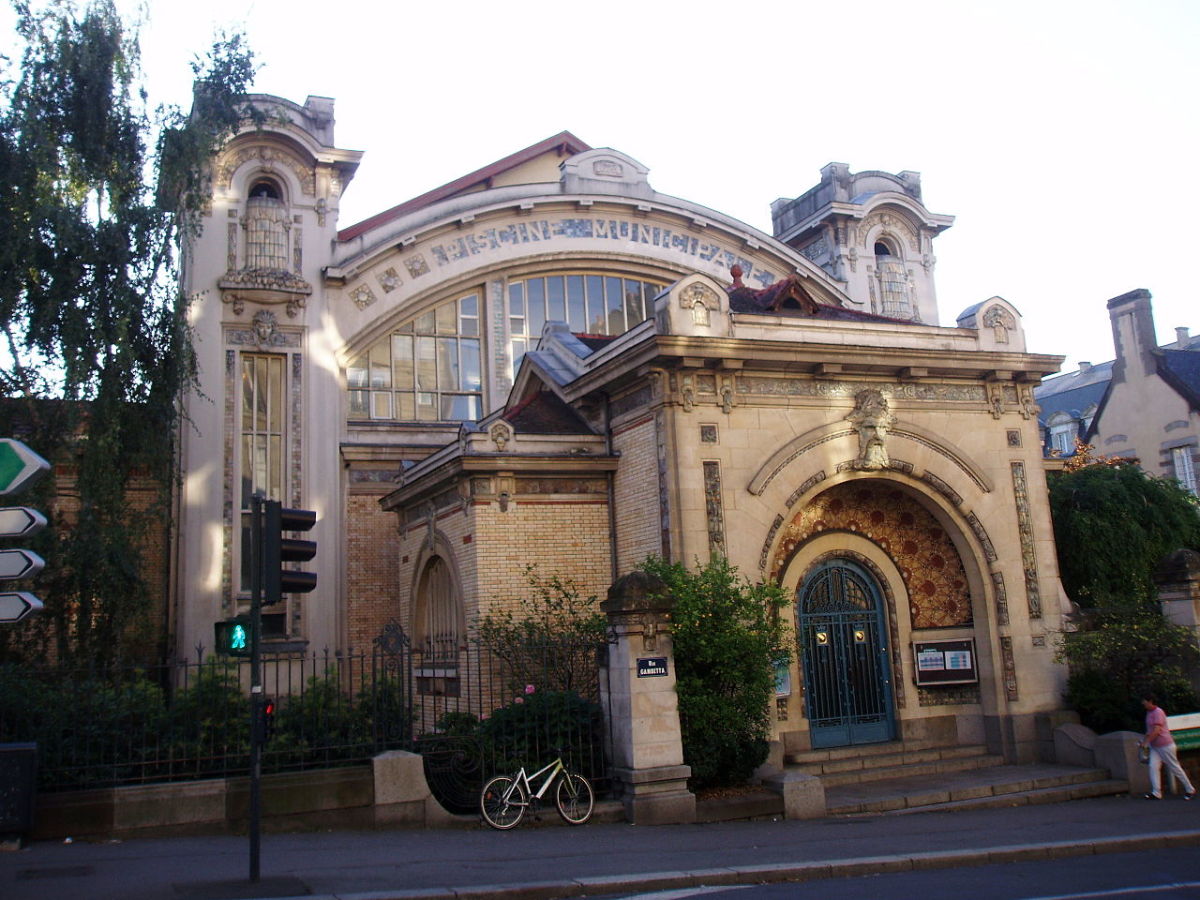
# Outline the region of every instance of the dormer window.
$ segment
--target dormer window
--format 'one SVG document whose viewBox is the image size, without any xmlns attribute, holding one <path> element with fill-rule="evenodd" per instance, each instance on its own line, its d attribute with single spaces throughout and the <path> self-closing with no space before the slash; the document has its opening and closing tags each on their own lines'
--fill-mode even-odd
<svg viewBox="0 0 1200 900">
<path fill-rule="evenodd" d="M 288 215 L 278 185 L 266 179 L 253 183 L 247 198 L 245 222 L 246 236 L 245 268 L 252 270 L 266 270 L 289 271 Z"/>
</svg>

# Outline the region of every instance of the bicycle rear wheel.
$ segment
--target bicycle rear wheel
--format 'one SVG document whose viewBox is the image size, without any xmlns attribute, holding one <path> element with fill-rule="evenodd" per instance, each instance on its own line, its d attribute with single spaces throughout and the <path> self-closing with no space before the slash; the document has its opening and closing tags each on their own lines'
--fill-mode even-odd
<svg viewBox="0 0 1200 900">
<path fill-rule="evenodd" d="M 492 827 L 501 830 L 509 830 L 520 823 L 528 803 L 528 796 L 524 787 L 510 776 L 496 776 L 485 784 L 480 797 L 480 809 L 485 822 Z"/>
<path fill-rule="evenodd" d="M 580 825 L 588 821 L 592 813 L 594 805 L 594 794 L 591 786 L 587 779 L 575 773 L 563 772 L 556 787 L 555 798 L 557 809 L 564 820 L 571 824 Z"/>
</svg>

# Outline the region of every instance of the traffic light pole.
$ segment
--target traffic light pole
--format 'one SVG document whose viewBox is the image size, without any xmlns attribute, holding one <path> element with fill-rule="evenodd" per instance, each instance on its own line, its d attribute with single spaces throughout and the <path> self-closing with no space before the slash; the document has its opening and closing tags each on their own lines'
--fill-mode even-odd
<svg viewBox="0 0 1200 900">
<path fill-rule="evenodd" d="M 250 645 L 251 689 L 250 747 L 249 848 L 249 881 L 258 883 L 260 876 L 262 747 L 263 742 L 262 723 L 263 692 L 260 642 L 262 627 L 262 600 L 264 581 L 264 537 L 265 529 L 264 500 L 262 494 L 255 494 L 251 500 L 251 626 Z"/>
</svg>

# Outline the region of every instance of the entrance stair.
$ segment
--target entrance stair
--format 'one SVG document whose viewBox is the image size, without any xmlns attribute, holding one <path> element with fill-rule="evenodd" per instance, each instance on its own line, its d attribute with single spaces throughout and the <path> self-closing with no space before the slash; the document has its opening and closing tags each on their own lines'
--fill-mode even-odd
<svg viewBox="0 0 1200 900">
<path fill-rule="evenodd" d="M 1043 763 L 1006 765 L 1002 757 L 988 753 L 984 746 L 933 746 L 890 742 L 792 753 L 786 757 L 786 768 L 819 777 L 824 787 L 827 812 L 831 815 L 876 814 L 1026 805 L 1127 793 L 1130 787 L 1126 781 L 1110 778 L 1108 770 Z"/>
</svg>

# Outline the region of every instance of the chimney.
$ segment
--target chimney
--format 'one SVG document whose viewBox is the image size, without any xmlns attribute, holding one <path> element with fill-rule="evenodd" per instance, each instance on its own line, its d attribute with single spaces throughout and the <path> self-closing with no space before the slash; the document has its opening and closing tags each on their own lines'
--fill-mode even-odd
<svg viewBox="0 0 1200 900">
<path fill-rule="evenodd" d="M 1131 379 L 1135 380 L 1157 371 L 1153 355 L 1157 348 L 1150 292 L 1144 289 L 1137 289 L 1111 299 L 1107 302 L 1114 341 L 1115 357 L 1112 373 L 1112 384 L 1119 384 Z"/>
<path fill-rule="evenodd" d="M 1184 349 L 1189 341 L 1189 327 L 1175 327 L 1176 339 L 1176 347 L 1179 349 Z"/>
<path fill-rule="evenodd" d="M 1086 374 L 1090 371 L 1092 367 L 1092 363 L 1089 361 L 1080 361 L 1078 365 L 1079 365 L 1079 374 Z"/>
</svg>

